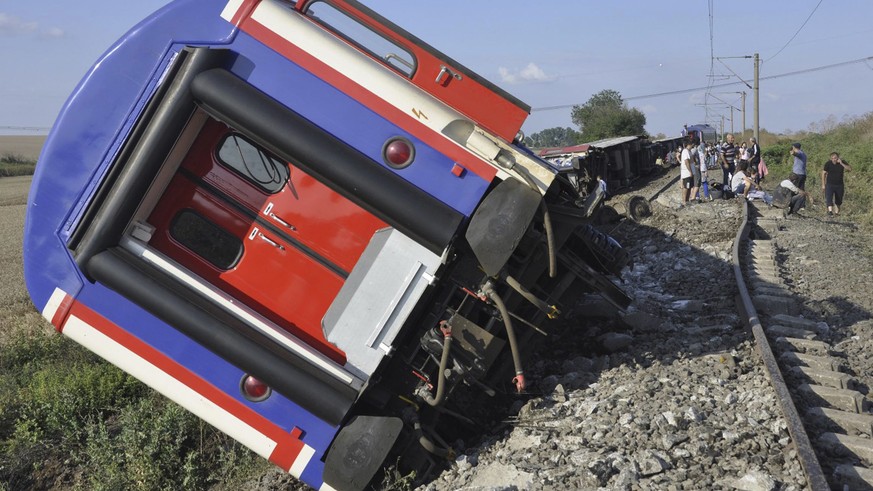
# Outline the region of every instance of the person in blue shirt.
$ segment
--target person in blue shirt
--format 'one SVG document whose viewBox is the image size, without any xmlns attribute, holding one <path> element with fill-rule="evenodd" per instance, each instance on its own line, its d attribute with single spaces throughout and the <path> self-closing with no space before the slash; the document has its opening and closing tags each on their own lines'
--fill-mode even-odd
<svg viewBox="0 0 873 491">
<path fill-rule="evenodd" d="M 793 143 L 790 152 L 794 159 L 792 169 L 792 173 L 796 175 L 798 182 L 796 186 L 802 190 L 805 190 L 805 184 L 807 176 L 807 156 L 801 149 L 801 143 Z"/>
</svg>

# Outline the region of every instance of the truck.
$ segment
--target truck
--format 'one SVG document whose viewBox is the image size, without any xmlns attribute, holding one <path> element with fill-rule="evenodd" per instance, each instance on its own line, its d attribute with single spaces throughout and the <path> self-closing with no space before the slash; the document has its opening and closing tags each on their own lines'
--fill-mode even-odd
<svg viewBox="0 0 873 491">
<path fill-rule="evenodd" d="M 480 414 L 529 389 L 524 366 L 543 336 L 583 293 L 598 293 L 619 311 L 631 302 L 615 281 L 631 260 L 621 245 L 589 223 L 603 199 L 591 177 L 572 167 L 557 169 L 523 146 L 520 131 L 529 106 L 355 0 L 174 0 L 135 26 L 99 58 L 65 102 L 40 154 L 28 199 L 23 252 L 26 285 L 35 306 L 57 331 L 127 372 L 302 481 L 319 490 L 363 489 L 389 463 L 430 476 L 453 458 L 452 435 L 472 431 Z"/>
</svg>

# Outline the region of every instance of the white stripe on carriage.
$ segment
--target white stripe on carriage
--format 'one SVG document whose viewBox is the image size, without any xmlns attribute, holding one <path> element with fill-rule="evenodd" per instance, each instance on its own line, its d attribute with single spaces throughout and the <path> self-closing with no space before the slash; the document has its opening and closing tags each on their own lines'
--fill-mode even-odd
<svg viewBox="0 0 873 491">
<path fill-rule="evenodd" d="M 62 302 L 67 295 L 64 291 L 56 287 L 42 311 L 42 316 L 50 322 L 51 322 Z"/>
<path fill-rule="evenodd" d="M 289 471 L 290 474 L 299 479 L 302 475 L 315 453 L 315 449 L 307 445 L 304 445 L 294 462 Z"/>
<path fill-rule="evenodd" d="M 244 0 L 230 0 L 225 7 L 221 13 L 221 17 L 230 22 L 237 13 L 242 5 Z"/>
</svg>

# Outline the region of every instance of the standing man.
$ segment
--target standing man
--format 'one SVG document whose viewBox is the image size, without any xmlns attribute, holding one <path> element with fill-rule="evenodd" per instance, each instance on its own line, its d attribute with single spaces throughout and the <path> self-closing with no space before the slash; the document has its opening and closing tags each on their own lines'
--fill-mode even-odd
<svg viewBox="0 0 873 491">
<path fill-rule="evenodd" d="M 839 208 L 842 204 L 844 195 L 844 171 L 851 171 L 851 167 L 847 163 L 842 160 L 837 152 L 830 153 L 830 160 L 824 164 L 822 174 L 822 189 L 825 195 L 828 211 L 828 215 L 839 215 Z"/>
<path fill-rule="evenodd" d="M 805 184 L 807 176 L 807 156 L 801 149 L 801 143 L 793 143 L 790 152 L 794 159 L 792 169 L 792 173 L 798 176 L 798 182 L 797 186 L 802 190 L 805 190 Z"/>
<path fill-rule="evenodd" d="M 692 157 L 693 142 L 689 141 L 685 143 L 685 148 L 681 151 L 680 162 L 680 175 L 682 187 L 682 202 L 679 208 L 688 206 L 694 179 L 692 168 L 693 164 Z"/>
<path fill-rule="evenodd" d="M 756 138 L 753 136 L 749 138 L 749 145 L 748 149 L 749 157 L 749 169 L 755 183 L 759 185 L 760 179 L 758 168 L 761 158 L 761 149 L 757 142 Z"/>
<path fill-rule="evenodd" d="M 727 141 L 720 146 L 719 151 L 719 159 L 720 159 L 723 172 L 723 189 L 730 189 L 730 181 L 731 177 L 735 171 L 735 163 L 738 151 L 738 147 L 734 143 L 734 137 L 731 133 L 726 136 Z"/>
</svg>

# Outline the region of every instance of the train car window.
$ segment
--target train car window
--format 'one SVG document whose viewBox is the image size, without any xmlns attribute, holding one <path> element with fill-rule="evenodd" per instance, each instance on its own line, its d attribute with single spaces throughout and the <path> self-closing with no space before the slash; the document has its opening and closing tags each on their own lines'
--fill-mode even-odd
<svg viewBox="0 0 873 491">
<path fill-rule="evenodd" d="M 274 194 L 283 188 L 289 177 L 289 171 L 288 166 L 248 140 L 241 135 L 234 133 L 228 135 L 223 139 L 218 148 L 218 159 L 222 164 L 236 172 L 268 194 Z"/>
<path fill-rule="evenodd" d="M 242 255 L 243 247 L 242 241 L 212 222 L 190 209 L 183 209 L 174 217 L 169 230 L 171 236 L 185 247 L 220 270 L 228 270 L 235 266 Z"/>
<path fill-rule="evenodd" d="M 416 65 L 415 57 L 408 51 L 400 45 L 388 39 L 331 5 L 323 1 L 316 1 L 309 4 L 306 9 L 306 15 L 345 39 L 406 76 L 411 77 L 415 71 Z"/>
</svg>

